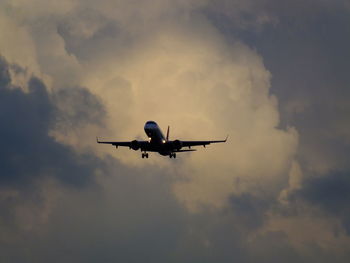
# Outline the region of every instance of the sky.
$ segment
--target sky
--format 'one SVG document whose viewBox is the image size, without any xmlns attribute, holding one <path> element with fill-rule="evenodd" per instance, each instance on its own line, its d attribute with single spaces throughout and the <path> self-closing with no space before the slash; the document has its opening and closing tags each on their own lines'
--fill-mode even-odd
<svg viewBox="0 0 350 263">
<path fill-rule="evenodd" d="M 350 262 L 350 166 L 348 157 L 350 153 L 350 74 L 350 3 L 345 0 L 219 0 L 215 1 L 205 0 L 64 0 L 60 1 L 28 0 L 0 0 L 0 139 L 0 262 L 7 262 L 223 262 L 259 263 L 264 262 Z M 177 160 L 150 153 L 149 159 L 142 159 L 140 152 L 96 144 L 96 136 L 108 140 L 145 140 L 143 125 L 148 120 L 155 120 L 164 131 L 170 124 L 170 139 L 201 140 L 230 138 L 225 144 L 211 145 L 196 152 L 179 154 Z"/>
</svg>

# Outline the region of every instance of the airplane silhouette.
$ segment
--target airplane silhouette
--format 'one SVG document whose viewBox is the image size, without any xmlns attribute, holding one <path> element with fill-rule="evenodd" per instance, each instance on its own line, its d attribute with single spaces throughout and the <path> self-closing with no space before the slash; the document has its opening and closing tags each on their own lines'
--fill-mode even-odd
<svg viewBox="0 0 350 263">
<path fill-rule="evenodd" d="M 144 130 L 148 137 L 148 141 L 140 141 L 136 140 L 130 141 L 99 141 L 97 137 L 97 143 L 110 144 L 116 146 L 116 147 L 121 146 L 128 147 L 136 151 L 140 149 L 142 152 L 142 158 L 148 158 L 149 156 L 147 152 L 157 152 L 161 155 L 165 156 L 169 156 L 171 158 L 176 158 L 176 153 L 181 152 L 187 152 L 196 151 L 195 149 L 191 149 L 192 146 L 204 146 L 208 145 L 212 143 L 219 143 L 227 141 L 227 137 L 223 140 L 199 141 L 192 141 L 172 140 L 174 141 L 169 140 L 169 131 L 170 127 L 168 126 L 166 137 L 165 138 L 163 134 L 157 123 L 153 121 L 147 121 L 144 126 Z M 188 149 L 181 149 L 184 147 L 188 147 Z"/>
</svg>

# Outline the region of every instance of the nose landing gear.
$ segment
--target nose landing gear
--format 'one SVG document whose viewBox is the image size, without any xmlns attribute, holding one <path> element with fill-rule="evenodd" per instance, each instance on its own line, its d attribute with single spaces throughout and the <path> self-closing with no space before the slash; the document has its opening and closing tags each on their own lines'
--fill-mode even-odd
<svg viewBox="0 0 350 263">
<path fill-rule="evenodd" d="M 170 153 L 169 156 L 169 158 L 176 158 L 176 153 Z"/>
<path fill-rule="evenodd" d="M 142 158 L 148 158 L 149 157 L 148 153 L 142 153 Z"/>
</svg>

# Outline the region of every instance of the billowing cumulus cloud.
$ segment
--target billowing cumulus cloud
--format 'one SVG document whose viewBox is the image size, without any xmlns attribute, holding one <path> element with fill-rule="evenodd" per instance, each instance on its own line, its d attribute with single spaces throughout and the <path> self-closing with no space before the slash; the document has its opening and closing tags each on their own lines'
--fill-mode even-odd
<svg viewBox="0 0 350 263">
<path fill-rule="evenodd" d="M 0 4 L 0 28 L 4 36 L 0 40 L 0 65 L 1 121 L 6 124 L 0 132 L 6 139 L 1 148 L 0 188 L 2 245 L 1 259 L 5 262 L 95 262 L 99 261 L 212 262 L 297 262 L 301 261 L 322 262 L 347 262 L 349 251 L 347 195 L 347 173 L 348 134 L 346 96 L 345 88 L 349 83 L 345 70 L 347 63 L 340 55 L 347 56 L 346 45 L 349 41 L 343 24 L 349 20 L 349 11 L 342 1 L 289 1 L 283 4 L 273 0 L 259 1 L 124 1 L 90 1 L 68 0 L 52 3 L 41 1 L 4 0 Z M 145 137 L 142 130 L 144 122 L 151 119 L 157 121 L 164 129 L 170 124 L 170 137 L 182 139 L 220 139 L 229 134 L 228 143 L 208 147 L 192 154 L 184 153 L 174 161 L 151 153 L 150 159 L 142 160 L 137 152 L 95 144 L 95 135 L 110 139 L 127 140 Z M 326 39 L 324 32 L 332 32 L 333 41 Z M 319 114 L 327 121 L 326 130 Z M 328 96 L 331 85 L 336 91 Z M 315 93 L 319 94 L 320 100 L 316 104 Z M 339 77 L 332 78 L 329 70 Z"/>
<path fill-rule="evenodd" d="M 285 131 L 276 128 L 279 122 L 276 98 L 269 93 L 270 83 L 270 74 L 265 68 L 259 55 L 238 40 L 229 45 L 217 29 L 210 24 L 209 20 L 199 14 L 195 9 L 206 5 L 194 2 L 190 4 L 181 1 L 160 3 L 156 2 L 144 3 L 135 10 L 133 3 L 104 1 L 97 7 L 93 3 L 69 5 L 62 3 L 67 9 L 41 7 L 53 16 L 46 23 L 42 23 L 43 10 L 33 10 L 37 16 L 21 13 L 21 21 L 27 21 L 34 40 L 39 50 L 38 61 L 45 73 L 51 77 L 54 88 L 78 83 L 82 84 L 101 97 L 105 104 L 109 118 L 109 134 L 127 139 L 132 133 L 142 137 L 142 124 L 149 119 L 154 119 L 164 126 L 170 124 L 173 128 L 170 135 L 185 139 L 206 139 L 214 136 L 222 138 L 230 133 L 230 147 L 220 147 L 220 157 L 218 162 L 213 162 L 218 153 L 214 151 L 204 154 L 193 155 L 183 171 L 186 181 L 174 185 L 174 190 L 180 199 L 193 209 L 202 203 L 217 206 L 224 204 L 231 192 L 243 192 L 258 188 L 264 192 L 268 191 L 275 196 L 287 183 L 288 172 L 297 144 L 297 132 L 291 128 Z M 9 9 L 13 12 L 18 12 L 25 6 L 9 4 Z M 129 153 L 121 157 L 125 163 L 135 162 Z M 216 169 L 220 170 L 219 175 L 213 176 Z M 58 133 L 57 138 L 63 138 Z M 268 150 L 270 155 L 264 154 Z"/>
<path fill-rule="evenodd" d="M 185 176 L 187 181 L 177 184 L 174 189 L 180 199 L 193 208 L 199 203 L 221 206 L 232 191 L 246 191 L 250 188 L 263 187 L 275 194 L 286 184 L 288 171 L 297 143 L 297 132 L 292 129 L 285 131 L 276 128 L 279 122 L 276 98 L 269 94 L 269 73 L 264 67 L 260 57 L 241 42 L 237 41 L 231 45 L 227 44 L 223 36 L 202 16 L 190 13 L 191 9 L 186 12 L 181 8 L 159 8 L 145 7 L 149 12 L 137 14 L 142 23 L 137 19 L 129 19 L 136 11 L 126 4 L 125 13 L 119 15 L 117 7 L 106 1 L 109 8 L 116 9 L 117 14 L 112 18 L 106 10 L 91 14 L 78 9 L 77 16 L 61 24 L 59 32 L 65 42 L 70 53 L 82 59 L 82 63 L 88 73 L 82 83 L 104 99 L 110 118 L 110 129 L 121 138 L 126 138 L 137 131 L 137 136 L 142 136 L 141 126 L 145 120 L 154 119 L 164 126 L 171 124 L 171 135 L 183 138 L 209 138 L 215 135 L 222 137 L 230 133 L 230 143 L 235 147 L 221 148 L 220 161 L 216 164 L 221 171 L 218 176 L 212 176 L 214 167 L 209 160 L 218 154 L 194 155 L 187 164 L 189 169 Z M 82 35 L 74 32 L 83 32 L 98 19 L 97 26 Z M 154 19 L 166 15 L 162 24 L 155 24 Z M 263 182 L 256 183 L 251 177 L 265 178 Z M 240 189 L 234 189 L 235 182 L 241 180 Z M 131 154 L 121 158 L 126 162 L 130 162 Z M 273 153 L 265 155 L 267 149 Z M 148 16 L 153 13 L 152 19 Z"/>
</svg>

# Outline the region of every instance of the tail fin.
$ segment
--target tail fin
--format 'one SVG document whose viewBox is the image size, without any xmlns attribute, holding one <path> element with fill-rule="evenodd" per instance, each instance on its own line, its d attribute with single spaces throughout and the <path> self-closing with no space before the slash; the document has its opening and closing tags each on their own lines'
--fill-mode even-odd
<svg viewBox="0 0 350 263">
<path fill-rule="evenodd" d="M 170 140 L 169 139 L 169 134 L 170 126 L 168 126 L 167 131 L 166 137 L 166 141 Z"/>
</svg>

